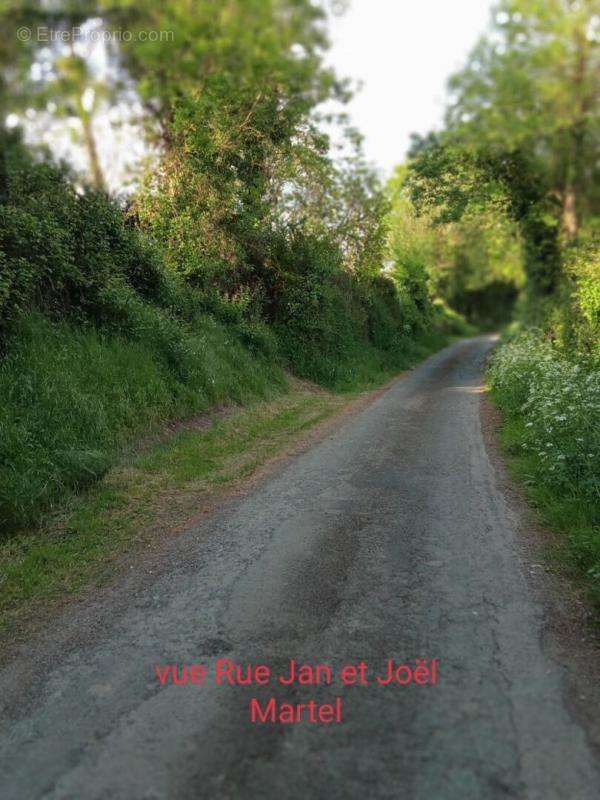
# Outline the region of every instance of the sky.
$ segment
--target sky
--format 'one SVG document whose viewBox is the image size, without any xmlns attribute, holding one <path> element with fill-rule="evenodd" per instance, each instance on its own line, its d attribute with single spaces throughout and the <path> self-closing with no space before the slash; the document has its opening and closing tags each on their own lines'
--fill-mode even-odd
<svg viewBox="0 0 600 800">
<path fill-rule="evenodd" d="M 493 0 L 350 0 L 350 6 L 343 16 L 333 17 L 330 26 L 331 50 L 328 61 L 339 74 L 362 82 L 362 89 L 348 106 L 352 121 L 365 136 L 365 153 L 385 176 L 403 159 L 409 144 L 411 132 L 425 133 L 441 124 L 444 106 L 446 79 L 464 63 L 469 52 L 488 25 Z"/>
</svg>

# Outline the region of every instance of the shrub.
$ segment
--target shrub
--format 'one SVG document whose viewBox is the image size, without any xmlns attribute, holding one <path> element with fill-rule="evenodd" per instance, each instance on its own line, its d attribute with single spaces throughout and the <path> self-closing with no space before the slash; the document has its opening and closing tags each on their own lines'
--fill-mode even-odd
<svg viewBox="0 0 600 800">
<path fill-rule="evenodd" d="M 565 327 L 568 332 L 568 340 L 566 344 L 592 356 L 600 366 L 600 241 L 596 240 L 589 245 L 574 251 L 566 267 L 570 281 L 571 297 L 565 309 Z"/>
<path fill-rule="evenodd" d="M 135 228 L 127 224 L 122 209 L 102 193 L 92 191 L 76 192 L 65 171 L 45 163 L 36 163 L 21 152 L 20 158 L 7 158 L 4 201 L 0 206 L 0 316 L 2 323 L 0 334 L 5 337 L 12 322 L 25 310 L 34 307 L 55 317 L 68 316 L 100 323 L 123 323 L 126 309 L 137 309 L 136 303 L 146 301 L 177 314 L 191 314 L 190 303 L 185 301 L 182 286 L 166 271 L 156 250 Z M 13 141 L 8 155 L 21 146 Z M 130 330 L 135 322 L 132 318 L 128 324 Z"/>
<path fill-rule="evenodd" d="M 293 229 L 273 247 L 267 296 L 271 299 L 268 312 L 279 341 L 282 354 L 296 373 L 333 388 L 348 388 L 380 379 L 389 371 L 399 368 L 404 362 L 412 340 L 427 328 L 428 315 L 418 310 L 407 295 L 401 295 L 394 281 L 382 275 L 375 277 L 358 277 L 341 269 L 341 254 L 335 245 L 325 237 L 309 235 Z"/>
</svg>

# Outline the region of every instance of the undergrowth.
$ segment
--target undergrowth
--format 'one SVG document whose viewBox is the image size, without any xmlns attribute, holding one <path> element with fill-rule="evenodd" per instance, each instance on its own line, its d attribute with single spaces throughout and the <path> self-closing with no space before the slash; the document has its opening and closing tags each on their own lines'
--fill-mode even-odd
<svg viewBox="0 0 600 800">
<path fill-rule="evenodd" d="M 594 355 L 564 351 L 539 333 L 527 332 L 504 344 L 494 356 L 488 374 L 492 396 L 505 414 L 503 442 L 513 457 L 513 469 L 523 483 L 543 522 L 564 535 L 562 554 L 574 572 L 583 578 L 597 607 L 600 608 L 600 375 Z"/>
</svg>

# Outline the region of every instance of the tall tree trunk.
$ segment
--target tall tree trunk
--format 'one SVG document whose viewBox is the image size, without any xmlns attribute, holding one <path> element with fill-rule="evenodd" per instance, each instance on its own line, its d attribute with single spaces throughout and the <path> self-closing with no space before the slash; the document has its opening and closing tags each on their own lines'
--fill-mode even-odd
<svg viewBox="0 0 600 800">
<path fill-rule="evenodd" d="M 106 191 L 106 183 L 99 159 L 95 137 L 93 132 L 91 115 L 83 114 L 81 118 L 83 127 L 85 145 L 88 155 L 93 185 L 99 190 Z"/>
<path fill-rule="evenodd" d="M 585 191 L 586 149 L 588 114 L 594 98 L 593 92 L 588 85 L 589 77 L 589 43 L 586 28 L 582 26 L 575 29 L 574 36 L 574 49 L 576 58 L 573 76 L 573 95 L 576 105 L 574 118 L 570 132 L 567 159 L 568 159 L 563 192 L 562 225 L 563 233 L 568 241 L 574 240 L 578 235 L 580 224 L 580 208 L 581 198 Z"/>
<path fill-rule="evenodd" d="M 577 199 L 575 190 L 571 182 L 565 189 L 563 193 L 563 197 L 561 221 L 561 226 L 565 237 L 568 241 L 572 241 L 577 237 L 579 229 L 579 222 L 577 208 Z"/>
</svg>

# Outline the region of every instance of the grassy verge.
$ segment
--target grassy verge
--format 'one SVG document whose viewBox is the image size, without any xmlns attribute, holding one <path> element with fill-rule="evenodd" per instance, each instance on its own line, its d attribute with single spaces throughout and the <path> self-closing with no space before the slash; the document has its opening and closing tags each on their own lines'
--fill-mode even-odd
<svg viewBox="0 0 600 800">
<path fill-rule="evenodd" d="M 597 362 L 592 357 L 571 349 L 560 348 L 537 331 L 523 331 L 502 344 L 492 357 L 488 371 L 492 398 L 504 413 L 502 442 L 511 459 L 511 471 L 522 483 L 541 520 L 547 527 L 560 533 L 557 556 L 569 569 L 572 575 L 588 589 L 599 620 L 600 604 L 600 373 Z"/>
<path fill-rule="evenodd" d="M 514 417 L 505 419 L 501 429 L 500 442 L 506 455 L 509 472 L 514 479 L 520 483 L 529 502 L 534 509 L 539 520 L 544 526 L 560 535 L 559 546 L 553 547 L 551 557 L 567 570 L 573 580 L 584 588 L 590 599 L 595 611 L 595 622 L 600 624 L 600 590 L 598 565 L 600 561 L 600 500 L 594 504 L 574 485 L 567 491 L 559 492 L 544 480 L 545 465 L 537 454 L 523 451 L 523 442 L 527 437 L 526 420 Z M 492 399 L 499 405 L 498 399 L 492 392 Z"/>
<path fill-rule="evenodd" d="M 336 395 L 295 383 L 292 391 L 280 398 L 233 411 L 226 418 L 203 419 L 201 429 L 183 429 L 164 442 L 159 442 L 128 458 L 110 470 L 98 483 L 70 501 L 36 530 L 23 532 L 0 545 L 0 629 L 16 621 L 31 601 L 47 602 L 76 592 L 91 581 L 101 581 L 117 556 L 182 525 L 199 513 L 218 489 L 248 476 L 268 459 L 296 440 L 303 431 L 329 416 L 349 401 L 347 396 Z"/>
<path fill-rule="evenodd" d="M 68 497 L 99 480 L 114 465 L 130 442 L 170 420 L 191 416 L 224 403 L 245 403 L 272 398 L 285 390 L 286 381 L 280 363 L 250 352 L 227 328 L 208 317 L 196 320 L 192 326 L 175 326 L 177 348 L 183 352 L 182 362 L 177 364 L 152 340 L 153 328 L 140 340 L 65 321 L 52 322 L 38 313 L 24 315 L 11 340 L 8 352 L 0 356 L 0 537 L 37 525 L 46 515 L 66 501 Z"/>
</svg>

